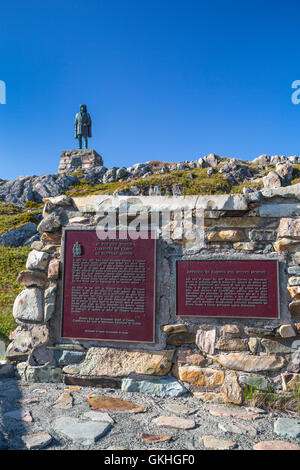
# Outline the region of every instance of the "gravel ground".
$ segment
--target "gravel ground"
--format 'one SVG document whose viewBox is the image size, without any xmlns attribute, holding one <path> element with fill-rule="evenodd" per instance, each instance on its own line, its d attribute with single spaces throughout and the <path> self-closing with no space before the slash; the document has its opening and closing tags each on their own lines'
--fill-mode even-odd
<svg viewBox="0 0 300 470">
<path fill-rule="evenodd" d="M 300 439 L 281 437 L 274 433 L 274 423 L 279 416 L 288 416 L 283 414 L 262 414 L 261 418 L 251 421 L 235 418 L 224 418 L 211 415 L 209 411 L 214 405 L 203 402 L 191 396 L 175 398 L 161 398 L 135 393 L 124 392 L 117 390 L 86 387 L 82 387 L 77 391 L 72 391 L 73 405 L 70 409 L 56 409 L 53 404 L 68 387 L 63 384 L 21 384 L 15 379 L 3 379 L 0 383 L 0 431 L 9 442 L 9 449 L 26 449 L 21 436 L 46 431 L 53 437 L 52 441 L 45 449 L 50 450 L 78 450 L 85 449 L 101 450 L 113 447 L 120 447 L 127 450 L 149 450 L 153 449 L 172 450 L 200 450 L 205 448 L 201 436 L 212 435 L 222 439 L 234 441 L 236 449 L 243 450 L 252 449 L 255 443 L 267 440 L 282 440 L 300 445 Z M 108 412 L 115 422 L 102 438 L 90 446 L 84 446 L 69 439 L 56 432 L 53 428 L 54 421 L 58 418 L 65 417 L 74 417 L 85 423 L 89 420 L 82 415 L 91 410 L 86 398 L 91 393 L 113 397 L 135 402 L 139 405 L 147 405 L 147 410 L 136 414 L 127 412 L 123 413 Z M 152 423 L 153 419 L 161 416 L 176 416 L 195 420 L 196 425 L 193 429 L 183 430 L 160 427 Z M 219 426 L 225 427 L 229 424 L 241 424 L 253 428 L 258 432 L 255 436 L 225 432 Z M 174 436 L 171 441 L 159 443 L 145 443 L 140 440 L 143 433 Z M 6 413 L 17 409 L 31 412 L 33 421 L 28 423 L 5 416 Z M 174 405 L 181 405 L 189 409 L 189 413 L 174 413 Z M 38 398 L 39 403 L 20 403 L 16 400 Z M 168 410 L 169 405 L 173 405 L 173 411 Z M 296 418 L 295 414 L 288 417 Z"/>
</svg>

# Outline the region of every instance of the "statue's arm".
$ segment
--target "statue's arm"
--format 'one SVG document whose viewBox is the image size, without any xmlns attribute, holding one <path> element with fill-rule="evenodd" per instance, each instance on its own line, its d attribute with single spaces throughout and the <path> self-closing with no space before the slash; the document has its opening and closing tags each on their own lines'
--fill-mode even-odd
<svg viewBox="0 0 300 470">
<path fill-rule="evenodd" d="M 78 114 L 76 114 L 75 119 L 74 125 L 75 133 L 75 138 L 79 137 L 78 136 L 77 131 L 78 118 Z"/>
</svg>

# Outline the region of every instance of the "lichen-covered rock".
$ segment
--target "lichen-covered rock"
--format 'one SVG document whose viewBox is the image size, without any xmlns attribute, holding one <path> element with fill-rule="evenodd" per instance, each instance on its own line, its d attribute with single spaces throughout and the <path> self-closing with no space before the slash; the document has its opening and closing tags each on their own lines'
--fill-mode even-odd
<svg viewBox="0 0 300 470">
<path fill-rule="evenodd" d="M 281 325 L 278 331 L 281 337 L 284 338 L 290 338 L 296 336 L 296 333 L 294 328 L 293 325 L 289 324 L 284 324 L 286 325 Z M 300 291 L 299 293 L 300 296 Z M 300 288 L 298 289 L 300 290 Z"/>
<path fill-rule="evenodd" d="M 60 261 L 57 259 L 55 258 L 51 260 L 48 267 L 48 276 L 49 280 L 56 280 L 59 278 L 60 266 Z"/>
<path fill-rule="evenodd" d="M 44 308 L 44 299 L 43 292 L 41 289 L 34 287 L 24 289 L 16 298 L 13 307 L 13 315 L 16 321 L 25 321 L 42 322 L 44 318 L 43 312 Z"/>
<path fill-rule="evenodd" d="M 188 364 L 193 365 L 202 366 L 206 364 L 206 358 L 202 355 L 191 349 L 181 349 L 183 350 L 178 350 L 177 359 L 177 364 Z"/>
<path fill-rule="evenodd" d="M 62 372 L 60 368 L 53 366 L 44 365 L 40 366 L 31 366 L 26 362 L 22 362 L 17 365 L 17 372 L 19 376 L 22 381 L 30 383 L 57 383 L 62 382 Z"/>
<path fill-rule="evenodd" d="M 246 239 L 245 232 L 242 230 L 222 230 L 220 231 L 213 231 L 208 234 L 207 239 L 210 242 L 222 242 L 227 241 L 232 242 L 236 242 L 244 240 Z"/>
<path fill-rule="evenodd" d="M 298 248 L 299 250 L 300 240 L 285 237 L 280 239 L 273 244 L 276 252 L 283 252 L 296 251 Z"/>
<path fill-rule="evenodd" d="M 56 362 L 54 356 L 53 350 L 46 347 L 46 345 L 42 345 L 34 348 L 31 352 L 28 359 L 28 364 L 32 366 L 46 365 L 51 366 L 55 366 Z"/>
<path fill-rule="evenodd" d="M 300 286 L 288 286 L 288 288 L 287 288 L 290 295 L 293 299 L 300 299 Z"/>
<path fill-rule="evenodd" d="M 296 373 L 300 373 L 300 350 L 293 352 L 293 354 L 291 356 L 290 361 L 287 366 L 287 368 L 286 368 L 288 372 Z"/>
<path fill-rule="evenodd" d="M 282 184 L 281 180 L 279 176 L 275 171 L 270 171 L 263 179 L 264 188 L 268 189 L 277 188 L 282 186 Z"/>
<path fill-rule="evenodd" d="M 281 357 L 273 355 L 259 356 L 250 355 L 242 353 L 231 353 L 213 356 L 209 356 L 213 361 L 217 361 L 221 366 L 230 369 L 240 371 L 250 372 L 273 371 L 279 370 L 283 368 L 285 363 L 284 359 Z"/>
<path fill-rule="evenodd" d="M 192 365 L 183 365 L 179 364 L 174 366 L 172 371 L 174 376 L 179 378 L 183 382 L 189 383 L 189 384 L 201 387 L 208 387 L 215 388 L 223 384 L 225 375 L 224 371 L 216 369 L 200 367 Z"/>
<path fill-rule="evenodd" d="M 0 245 L 15 247 L 23 246 L 27 240 L 31 238 L 37 234 L 37 228 L 34 223 L 28 222 L 19 227 L 9 230 L 5 232 L 0 235 Z"/>
<path fill-rule="evenodd" d="M 196 336 L 196 344 L 200 351 L 207 354 L 214 354 L 216 337 L 216 328 L 211 326 L 203 326 L 198 329 Z"/>
<path fill-rule="evenodd" d="M 48 284 L 48 280 L 47 275 L 43 272 L 35 270 L 26 270 L 22 271 L 21 271 L 17 279 L 18 283 L 25 286 L 26 287 L 33 287 L 33 286 L 41 288 L 45 288 Z"/>
<path fill-rule="evenodd" d="M 296 317 L 300 317 L 300 299 L 296 299 L 289 304 L 289 309 L 292 315 L 292 316 Z"/>
<path fill-rule="evenodd" d="M 83 363 L 77 366 L 79 375 L 124 377 L 132 374 L 167 375 L 171 369 L 174 350 L 154 351 L 155 352 L 141 351 L 129 351 L 117 349 L 101 347 L 97 348 L 93 347 L 89 349 Z M 72 374 L 72 370 L 66 366 L 63 372 Z"/>
<path fill-rule="evenodd" d="M 261 341 L 261 345 L 262 345 L 267 354 L 288 354 L 293 352 L 293 348 L 292 347 L 281 340 L 281 342 L 279 341 L 263 338 Z"/>
<path fill-rule="evenodd" d="M 45 325 L 35 325 L 30 324 L 26 325 L 23 325 L 16 328 L 13 333 L 12 343 L 8 347 L 5 355 L 9 358 L 14 359 L 14 357 L 20 353 L 27 353 L 35 347 L 39 345 L 46 344 L 49 342 L 49 328 Z"/>
<path fill-rule="evenodd" d="M 42 220 L 38 226 L 38 231 L 41 232 L 51 232 L 55 231 L 61 227 L 61 223 L 60 219 L 56 214 L 52 213 L 51 214 L 47 216 Z"/>
<path fill-rule="evenodd" d="M 233 372 L 229 373 L 226 373 L 225 379 L 223 384 L 220 389 L 220 392 L 222 396 L 224 403 L 235 403 L 233 404 L 241 405 L 243 401 L 243 397 L 242 390 L 238 382 L 237 375 Z"/>
<path fill-rule="evenodd" d="M 231 324 L 226 324 L 220 328 L 220 334 L 223 336 L 230 335 L 228 336 L 235 335 L 239 335 L 240 333 L 240 329 L 237 325 Z"/>
<path fill-rule="evenodd" d="M 47 268 L 49 260 L 49 254 L 40 251 L 34 250 L 29 253 L 26 264 L 26 268 L 29 270 L 40 270 L 44 271 Z"/>
<path fill-rule="evenodd" d="M 282 383 L 282 388 L 284 392 L 290 392 L 295 390 L 299 388 L 300 384 L 300 374 L 298 373 L 292 373 L 294 374 L 287 373 L 283 373 L 282 375 L 281 373 Z"/>
<path fill-rule="evenodd" d="M 138 380 L 131 378 L 126 378 L 122 379 L 122 383 L 121 388 L 122 391 L 135 392 L 143 393 L 163 397 L 177 397 L 185 394 L 189 391 L 184 387 L 175 379 L 171 377 L 156 380 Z"/>
<path fill-rule="evenodd" d="M 44 321 L 46 322 L 50 320 L 55 311 L 57 288 L 56 284 L 52 282 L 48 288 L 46 290 L 44 296 Z"/>
<path fill-rule="evenodd" d="M 294 277 L 289 278 L 288 282 L 290 286 L 299 286 L 300 284 L 300 277 L 296 276 L 292 276 Z"/>
<path fill-rule="evenodd" d="M 165 325 L 161 327 L 162 331 L 168 335 L 176 333 L 185 333 L 189 330 L 187 330 L 187 326 L 184 324 L 171 324 L 169 325 Z"/>
<path fill-rule="evenodd" d="M 215 346 L 216 349 L 226 351 L 243 351 L 248 350 L 248 342 L 246 339 L 234 338 L 228 338 L 224 336 L 221 336 L 218 340 Z"/>
<path fill-rule="evenodd" d="M 241 385 L 248 386 L 252 388 L 252 389 L 256 389 L 262 391 L 270 391 L 271 387 L 270 383 L 269 383 L 268 379 L 262 376 L 254 375 L 240 375 L 238 380 Z"/>
<path fill-rule="evenodd" d="M 178 346 L 185 344 L 194 344 L 195 342 L 196 336 L 194 333 L 190 332 L 183 332 L 181 333 L 174 333 L 169 336 L 167 340 L 167 344 L 169 345 Z"/>
</svg>

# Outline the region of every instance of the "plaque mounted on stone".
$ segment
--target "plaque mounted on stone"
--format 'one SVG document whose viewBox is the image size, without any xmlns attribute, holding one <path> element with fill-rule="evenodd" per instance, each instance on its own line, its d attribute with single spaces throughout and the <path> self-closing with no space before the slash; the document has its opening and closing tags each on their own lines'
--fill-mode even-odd
<svg viewBox="0 0 300 470">
<path fill-rule="evenodd" d="M 176 265 L 176 316 L 183 316 L 245 318 L 279 319 L 280 314 L 278 260 L 177 260 Z"/>
<path fill-rule="evenodd" d="M 96 229 L 72 229 L 66 228 L 63 235 L 64 251 L 62 317 L 62 338 L 107 341 L 153 343 L 155 339 L 155 277 L 156 255 L 156 240 L 151 232 L 144 233 L 142 237 L 135 239 L 130 238 L 127 232 L 106 232 L 109 238 L 98 238 Z"/>
</svg>

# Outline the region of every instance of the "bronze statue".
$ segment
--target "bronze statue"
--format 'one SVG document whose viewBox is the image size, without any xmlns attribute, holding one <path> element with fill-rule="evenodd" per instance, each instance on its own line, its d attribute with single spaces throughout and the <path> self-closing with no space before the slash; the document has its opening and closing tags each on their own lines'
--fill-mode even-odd
<svg viewBox="0 0 300 470">
<path fill-rule="evenodd" d="M 82 137 L 84 138 L 85 148 L 86 150 L 88 147 L 88 137 L 92 137 L 91 130 L 91 125 L 92 123 L 91 118 L 88 112 L 87 111 L 87 106 L 82 104 L 81 106 L 80 104 L 80 112 L 76 114 L 75 119 L 75 138 L 78 139 L 79 145 L 79 149 L 82 149 Z"/>
</svg>

